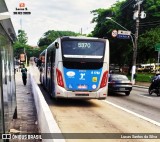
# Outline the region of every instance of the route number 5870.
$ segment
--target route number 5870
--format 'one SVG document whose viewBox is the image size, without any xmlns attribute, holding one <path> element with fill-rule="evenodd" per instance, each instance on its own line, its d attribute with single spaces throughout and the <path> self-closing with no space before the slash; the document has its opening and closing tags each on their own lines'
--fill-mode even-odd
<svg viewBox="0 0 160 142">
<path fill-rule="evenodd" d="M 81 48 L 90 48 L 91 46 L 91 44 L 89 43 L 78 43 L 78 47 Z"/>
</svg>

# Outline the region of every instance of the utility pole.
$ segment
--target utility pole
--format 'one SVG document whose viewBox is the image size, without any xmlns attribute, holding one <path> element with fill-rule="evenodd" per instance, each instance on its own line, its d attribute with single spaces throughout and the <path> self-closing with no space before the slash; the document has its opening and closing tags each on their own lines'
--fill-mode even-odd
<svg viewBox="0 0 160 142">
<path fill-rule="evenodd" d="M 133 59 L 132 62 L 133 60 L 132 67 L 132 73 L 131 80 L 133 84 L 135 84 L 135 80 L 136 68 L 136 63 L 137 53 L 137 49 L 138 35 L 139 28 L 140 16 L 140 5 L 142 4 L 143 0 L 134 0 L 138 2 L 135 4 L 135 8 L 137 5 L 137 10 L 135 11 L 133 19 L 137 20 L 136 21 L 136 25 L 135 38 L 133 50 Z M 141 16 L 142 18 L 146 18 L 143 16 L 145 15 Z"/>
<path fill-rule="evenodd" d="M 82 27 L 80 30 L 80 34 L 82 35 Z"/>
<path fill-rule="evenodd" d="M 136 64 L 137 52 L 137 48 L 138 36 L 139 26 L 140 18 L 142 19 L 146 18 L 146 13 L 143 11 L 141 11 L 140 6 L 144 0 L 134 0 L 138 3 L 135 4 L 135 7 L 138 9 L 134 11 L 134 14 L 133 19 L 136 20 L 136 29 L 135 34 L 131 33 L 130 37 L 131 37 L 132 42 L 133 46 L 133 55 L 132 64 L 132 68 L 131 72 L 132 70 L 131 80 L 132 84 L 135 84 L 135 80 L 136 68 Z M 106 17 L 106 19 L 108 19 L 112 21 L 124 29 L 128 31 L 127 29 L 114 20 L 110 17 Z M 134 39 L 133 38 L 134 35 Z"/>
</svg>

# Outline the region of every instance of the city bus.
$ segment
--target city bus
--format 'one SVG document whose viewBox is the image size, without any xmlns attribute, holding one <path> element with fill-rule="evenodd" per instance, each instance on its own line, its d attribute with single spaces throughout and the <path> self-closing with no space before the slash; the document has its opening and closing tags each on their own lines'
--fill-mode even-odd
<svg viewBox="0 0 160 142">
<path fill-rule="evenodd" d="M 106 99 L 108 90 L 108 84 L 109 62 L 109 40 L 105 39 L 86 37 L 71 37 L 65 36 L 67 37 L 61 37 L 57 39 L 52 43 L 40 54 L 40 58 L 43 58 L 42 65 L 40 71 L 40 82 L 46 89 L 52 97 L 57 98 L 66 98 L 89 99 Z"/>
</svg>

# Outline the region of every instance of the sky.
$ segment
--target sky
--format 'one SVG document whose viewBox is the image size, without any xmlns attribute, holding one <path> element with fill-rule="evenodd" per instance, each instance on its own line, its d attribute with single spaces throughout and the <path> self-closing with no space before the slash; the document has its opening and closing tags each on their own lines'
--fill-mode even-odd
<svg viewBox="0 0 160 142">
<path fill-rule="evenodd" d="M 17 33 L 19 29 L 20 29 L 24 30 L 27 34 L 28 40 L 28 44 L 32 46 L 36 46 L 38 42 L 38 41 L 43 35 L 43 34 L 49 30 L 72 31 L 78 33 L 80 32 L 82 27 L 82 32 L 83 34 L 87 34 L 91 32 L 94 28 L 95 24 L 91 24 L 91 22 L 94 16 L 89 12 L 91 11 L 100 8 L 108 8 L 112 6 L 118 0 L 5 0 L 8 8 L 15 31 Z M 14 12 L 29 12 L 32 14 L 14 14 Z M 18 10 L 15 8 L 23 8 L 26 10 Z M 18 4 L 23 3 L 21 6 Z"/>
</svg>

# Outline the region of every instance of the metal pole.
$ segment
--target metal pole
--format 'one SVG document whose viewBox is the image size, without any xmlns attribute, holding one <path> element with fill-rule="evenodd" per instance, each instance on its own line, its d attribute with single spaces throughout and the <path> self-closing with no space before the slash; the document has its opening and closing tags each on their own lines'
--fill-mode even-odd
<svg viewBox="0 0 160 142">
<path fill-rule="evenodd" d="M 133 47 L 133 52 L 134 50 L 133 57 L 133 63 L 132 70 L 131 81 L 133 85 L 135 83 L 134 76 L 136 69 L 136 64 L 137 50 L 137 44 L 138 34 L 139 22 L 138 23 L 138 27 L 136 31 L 138 31 L 136 33 L 137 35 L 136 35 L 132 33 L 131 34 L 130 36 L 132 41 Z M 106 17 L 106 19 L 108 19 L 115 23 L 124 29 L 128 31 L 128 29 L 127 29 L 111 18 L 110 17 Z M 137 39 L 135 36 L 135 43 L 132 35 L 137 36 Z M 137 28 L 137 25 L 136 26 Z"/>
<path fill-rule="evenodd" d="M 80 33 L 82 36 L 82 27 Z"/>
<path fill-rule="evenodd" d="M 134 36 L 130 35 L 132 42 L 133 46 L 133 50 L 135 48 L 135 44 L 133 38 L 133 37 Z"/>
<path fill-rule="evenodd" d="M 112 18 L 108 17 L 105 18 L 108 19 L 120 26 L 121 28 L 123 28 L 124 30 L 130 31 L 114 20 Z M 133 50 L 135 46 L 135 44 L 133 39 L 133 36 L 135 36 L 132 32 L 130 36 L 131 37 L 132 43 L 133 44 Z M 133 35 L 133 36 L 132 36 Z"/>
<path fill-rule="evenodd" d="M 160 51 L 158 51 L 158 65 L 159 67 L 159 63 Z"/>
<path fill-rule="evenodd" d="M 139 21 L 140 7 L 140 2 L 138 5 L 138 17 L 136 19 L 136 26 L 135 39 L 133 51 L 133 56 L 132 71 L 131 80 L 132 84 L 135 84 L 135 80 L 134 76 L 136 72 L 136 65 L 137 51 L 137 47 L 138 37 L 139 25 Z"/>
<path fill-rule="evenodd" d="M 124 27 L 120 24 L 111 18 L 106 18 L 109 19 L 121 27 L 125 30 L 130 31 Z"/>
<path fill-rule="evenodd" d="M 120 26 L 121 28 L 123 28 L 124 30 L 129 31 L 129 30 L 114 20 L 111 17 L 106 17 L 106 19 L 108 19 Z M 133 41 L 133 36 L 135 36 L 132 32 L 130 36 L 131 36 L 132 39 Z M 133 36 L 132 36 L 133 35 Z"/>
<path fill-rule="evenodd" d="M 20 19 L 20 27 L 22 31 L 22 19 Z"/>
</svg>

